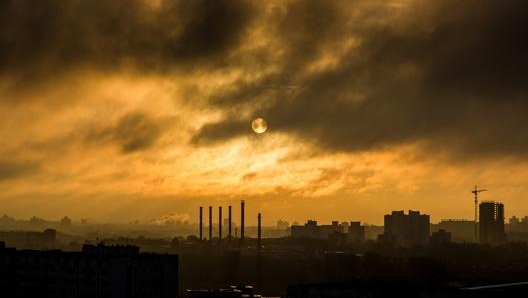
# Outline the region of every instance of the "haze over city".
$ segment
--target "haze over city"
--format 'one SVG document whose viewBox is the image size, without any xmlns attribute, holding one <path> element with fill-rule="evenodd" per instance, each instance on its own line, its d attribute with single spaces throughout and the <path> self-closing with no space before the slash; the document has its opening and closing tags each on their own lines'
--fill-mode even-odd
<svg viewBox="0 0 528 298">
<path fill-rule="evenodd" d="M 230 0 L 213 1 L 127 0 L 54 1 L 6 0 L 0 4 L 0 213 L 28 220 L 33 215 L 50 219 L 70 218 L 109 222 L 149 221 L 169 215 L 197 223 L 197 206 L 237 205 L 241 199 L 247 200 L 247 224 L 255 225 L 257 212 L 262 212 L 264 225 L 274 225 L 278 219 L 303 222 L 314 218 L 324 223 L 334 219 L 383 224 L 383 215 L 393 210 L 419 210 L 431 216 L 431 223 L 446 218 L 473 219 L 473 186 L 489 189 L 479 199 L 504 202 L 506 217 L 528 214 L 528 136 L 527 132 L 528 54 L 528 2 L 509 0 L 424 1 L 412 0 L 304 1 L 300 0 L 268 1 Z M 267 120 L 267 131 L 257 134 L 252 129 L 252 121 L 258 117 Z"/>
</svg>

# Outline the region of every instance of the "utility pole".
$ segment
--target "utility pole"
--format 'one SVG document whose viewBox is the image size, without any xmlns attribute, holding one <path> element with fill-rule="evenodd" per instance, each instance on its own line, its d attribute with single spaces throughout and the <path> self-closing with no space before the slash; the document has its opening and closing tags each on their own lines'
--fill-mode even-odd
<svg viewBox="0 0 528 298">
<path fill-rule="evenodd" d="M 474 194 L 474 201 L 475 207 L 474 205 L 475 211 L 474 209 L 475 214 L 474 223 L 474 238 L 475 242 L 478 242 L 478 195 L 480 192 L 487 191 L 487 189 L 478 189 L 478 188 L 475 184 L 474 188 L 475 189 L 470 192 Z"/>
</svg>

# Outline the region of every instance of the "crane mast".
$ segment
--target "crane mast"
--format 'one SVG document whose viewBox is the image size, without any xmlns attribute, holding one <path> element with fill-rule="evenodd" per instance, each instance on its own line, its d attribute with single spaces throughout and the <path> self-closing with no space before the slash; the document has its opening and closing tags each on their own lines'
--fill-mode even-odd
<svg viewBox="0 0 528 298">
<path fill-rule="evenodd" d="M 475 189 L 470 192 L 474 194 L 474 210 L 475 214 L 474 221 L 474 238 L 475 242 L 478 242 L 478 195 L 480 192 L 487 191 L 487 189 L 478 189 L 478 188 L 475 184 L 474 188 Z"/>
</svg>

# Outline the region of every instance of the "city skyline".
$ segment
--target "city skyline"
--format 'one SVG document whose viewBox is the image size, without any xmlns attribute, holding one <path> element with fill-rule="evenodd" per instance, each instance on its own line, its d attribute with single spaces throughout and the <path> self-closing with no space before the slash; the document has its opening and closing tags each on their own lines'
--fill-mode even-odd
<svg viewBox="0 0 528 298">
<path fill-rule="evenodd" d="M 198 206 L 198 212 L 194 215 L 175 213 L 165 214 L 157 218 L 153 218 L 142 221 L 137 219 L 130 221 L 121 221 L 107 222 L 94 220 L 93 218 L 70 218 L 67 214 L 59 218 L 45 218 L 34 215 L 29 218 L 17 218 L 4 213 L 0 219 L 11 221 L 31 221 L 46 223 L 61 223 L 65 221 L 70 224 L 93 225 L 109 224 L 124 225 L 154 225 L 170 227 L 176 225 L 186 225 L 199 226 L 200 222 L 200 216 L 202 216 L 202 229 L 204 232 L 209 226 L 208 220 L 210 213 L 207 208 L 212 208 L 211 218 L 214 229 L 213 231 L 217 231 L 220 219 L 223 226 L 223 231 L 228 231 L 229 215 L 226 213 L 219 214 L 218 211 L 223 208 L 231 210 L 234 212 L 231 217 L 231 222 L 234 229 L 240 227 L 241 221 L 240 207 L 236 205 L 211 205 L 207 206 Z M 420 213 L 420 210 L 404 209 L 397 210 L 388 210 L 384 213 L 380 213 L 381 223 L 376 223 L 364 221 L 360 218 L 333 218 L 327 220 L 315 214 L 299 220 L 287 218 L 270 219 L 262 223 L 262 227 L 273 228 L 280 226 L 302 225 L 308 222 L 331 223 L 335 222 L 339 223 L 356 222 L 369 226 L 384 226 L 384 218 L 392 212 L 403 213 L 407 211 Z M 505 224 L 518 223 L 522 221 L 528 221 L 528 214 L 512 214 L 507 217 L 504 213 L 504 204 L 497 201 L 489 200 L 478 201 L 478 209 L 481 205 L 494 204 L 500 204 L 502 209 L 500 218 L 503 218 Z M 258 222 L 257 220 L 261 212 L 253 214 L 253 208 L 249 207 L 249 213 L 244 216 L 247 227 L 256 227 Z M 475 222 L 475 218 L 442 218 L 438 220 L 431 220 L 430 224 L 437 224 L 448 221 L 460 221 L 472 223 Z M 476 223 L 480 222 L 480 215 L 478 215 Z M 430 213 L 425 215 L 431 217 Z"/>
<path fill-rule="evenodd" d="M 528 26 L 528 4 L 522 1 L 458 0 L 419 1 L 413 0 L 306 1 L 302 0 L 251 1 L 247 0 L 197 1 L 175 0 L 53 1 L 7 0 L 0 3 L 0 213 L 20 218 L 88 218 L 100 222 L 147 221 L 173 215 L 197 223 L 197 206 L 237 206 L 241 199 L 247 200 L 247 225 L 255 225 L 257 213 L 262 213 L 265 227 L 281 219 L 302 223 L 314 218 L 321 222 L 353 220 L 380 225 L 385 214 L 393 210 L 418 210 L 431 216 L 431 223 L 446 219 L 473 219 L 474 208 L 472 190 L 475 185 L 487 189 L 478 200 L 503 202 L 506 217 L 528 215 L 528 137 L 522 128 L 527 127 L 528 45 L 523 29 Z"/>
</svg>

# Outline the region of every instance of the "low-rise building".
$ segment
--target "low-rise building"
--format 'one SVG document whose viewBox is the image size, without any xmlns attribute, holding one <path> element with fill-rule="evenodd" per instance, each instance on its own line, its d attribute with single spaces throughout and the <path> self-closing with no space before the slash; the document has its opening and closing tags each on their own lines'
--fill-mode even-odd
<svg viewBox="0 0 528 298">
<path fill-rule="evenodd" d="M 291 225 L 291 236 L 294 238 L 306 238 L 326 240 L 331 239 L 344 239 L 344 241 L 338 241 L 341 242 L 360 242 L 364 241 L 365 235 L 365 231 L 360 222 L 344 222 L 340 224 L 338 221 L 332 221 L 332 225 L 318 225 L 316 220 L 309 220 L 303 225 Z"/>
<path fill-rule="evenodd" d="M 442 229 L 436 232 L 433 232 L 431 236 L 430 243 L 434 245 L 437 244 L 442 244 L 451 243 L 451 233 L 446 231 Z"/>
<path fill-rule="evenodd" d="M 140 253 L 138 246 L 108 246 L 100 245 L 84 245 L 82 251 L 74 252 L 66 252 L 58 250 L 18 250 L 0 245 L 0 297 L 51 297 L 55 298 L 98 297 L 118 298 L 125 297 L 157 297 L 161 298 L 176 297 L 178 293 L 178 255 L 162 255 L 146 253 Z"/>
</svg>

